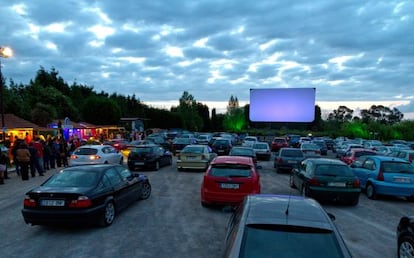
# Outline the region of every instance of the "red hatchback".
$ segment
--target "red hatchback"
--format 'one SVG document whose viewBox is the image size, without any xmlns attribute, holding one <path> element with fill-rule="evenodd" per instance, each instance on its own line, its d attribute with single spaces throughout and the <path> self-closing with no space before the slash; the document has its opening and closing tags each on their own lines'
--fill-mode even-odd
<svg viewBox="0 0 414 258">
<path fill-rule="evenodd" d="M 275 137 L 272 142 L 271 145 L 271 150 L 275 152 L 277 152 L 282 148 L 288 147 L 289 145 L 286 139 L 287 138 L 281 137 Z"/>
<path fill-rule="evenodd" d="M 201 202 L 202 206 L 206 206 L 215 204 L 220 205 L 239 205 L 248 194 L 259 194 L 261 190 L 260 177 L 252 158 L 251 157 L 235 156 L 217 156 L 211 163 L 204 175 L 201 187 Z"/>
<path fill-rule="evenodd" d="M 374 155 L 378 154 L 374 151 L 370 149 L 356 148 L 352 148 L 351 150 L 346 153 L 345 154 L 345 155 L 340 158 L 340 160 L 349 165 L 353 163 L 357 158 L 366 155 Z"/>
</svg>

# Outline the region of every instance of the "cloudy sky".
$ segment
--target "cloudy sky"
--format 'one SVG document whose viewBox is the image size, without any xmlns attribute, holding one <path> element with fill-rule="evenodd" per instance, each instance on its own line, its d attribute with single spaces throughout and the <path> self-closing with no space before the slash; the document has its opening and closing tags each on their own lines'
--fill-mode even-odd
<svg viewBox="0 0 414 258">
<path fill-rule="evenodd" d="M 116 1 L 68 0 L 64 1 L 48 0 L 3 0 L 0 12 L 0 46 L 10 46 L 14 52 L 14 57 L 2 60 L 2 75 L 19 83 L 27 84 L 42 66 L 48 71 L 54 67 L 68 84 L 75 82 L 93 87 L 95 91 L 135 96 L 146 104 L 167 108 L 177 103 L 183 92 L 188 91 L 198 101 L 220 110 L 227 105 L 231 95 L 236 96 L 241 106 L 249 102 L 249 90 L 255 88 L 316 88 L 316 103 L 324 110 L 334 109 L 343 104 L 356 110 L 380 104 L 397 108 L 404 113 L 406 118 L 414 118 L 414 1 L 410 0 L 297 0 L 164 0 L 130 0 Z"/>
</svg>

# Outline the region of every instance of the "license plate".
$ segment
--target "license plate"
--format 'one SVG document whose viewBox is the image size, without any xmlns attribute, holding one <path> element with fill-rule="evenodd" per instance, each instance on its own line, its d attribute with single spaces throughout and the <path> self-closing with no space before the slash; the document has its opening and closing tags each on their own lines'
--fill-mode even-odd
<svg viewBox="0 0 414 258">
<path fill-rule="evenodd" d="M 410 178 L 402 177 L 395 177 L 394 180 L 394 182 L 403 183 L 410 183 Z"/>
<path fill-rule="evenodd" d="M 297 162 L 293 160 L 288 160 L 288 163 L 291 164 L 296 164 Z"/>
<path fill-rule="evenodd" d="M 40 205 L 43 206 L 60 206 L 60 207 L 65 205 L 65 201 L 63 200 L 53 200 L 48 199 L 44 200 L 41 200 Z"/>
<path fill-rule="evenodd" d="M 195 160 L 196 158 L 196 156 L 187 156 L 186 159 L 189 160 Z"/>
<path fill-rule="evenodd" d="M 218 150 L 218 152 L 224 152 L 224 150 Z"/>
<path fill-rule="evenodd" d="M 221 183 L 220 186 L 222 189 L 239 189 L 239 184 L 233 184 L 225 183 Z"/>
<path fill-rule="evenodd" d="M 144 162 L 135 162 L 135 165 L 144 165 Z"/>
<path fill-rule="evenodd" d="M 328 186 L 337 187 L 345 187 L 346 185 L 346 183 L 344 182 L 330 182 L 329 181 Z"/>
</svg>

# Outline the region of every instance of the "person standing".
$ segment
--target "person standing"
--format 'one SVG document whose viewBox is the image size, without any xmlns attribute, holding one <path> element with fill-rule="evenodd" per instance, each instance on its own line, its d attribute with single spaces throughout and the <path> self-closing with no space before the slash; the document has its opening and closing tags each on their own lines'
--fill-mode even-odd
<svg viewBox="0 0 414 258">
<path fill-rule="evenodd" d="M 21 142 L 16 152 L 16 158 L 21 168 L 21 174 L 22 180 L 29 180 L 29 171 L 30 155 L 31 157 L 28 147 L 25 142 Z"/>
<path fill-rule="evenodd" d="M 44 172 L 43 162 L 44 158 L 44 155 L 43 146 L 41 142 L 39 137 L 36 137 L 34 142 L 33 140 L 32 143 L 33 146 L 36 150 L 36 161 L 35 166 L 40 176 L 43 176 Z"/>
<path fill-rule="evenodd" d="M 16 157 L 16 152 L 18 148 L 19 148 L 21 143 L 24 142 L 21 138 L 20 140 L 16 135 L 14 140 L 11 152 L 13 157 L 13 163 L 15 167 L 16 174 L 19 176 L 20 176 L 20 171 L 21 169 L 18 161 Z"/>
<path fill-rule="evenodd" d="M 2 152 L 0 154 L 0 184 L 4 184 L 4 180 L 7 176 L 7 166 L 8 158 L 6 153 Z"/>
</svg>

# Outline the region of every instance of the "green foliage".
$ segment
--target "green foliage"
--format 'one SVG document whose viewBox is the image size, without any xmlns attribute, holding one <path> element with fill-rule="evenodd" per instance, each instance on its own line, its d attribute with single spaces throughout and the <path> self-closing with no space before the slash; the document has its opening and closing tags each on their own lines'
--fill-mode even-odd
<svg viewBox="0 0 414 258">
<path fill-rule="evenodd" d="M 245 119 L 244 109 L 239 107 L 239 105 L 237 97 L 235 97 L 231 96 L 227 107 L 227 111 L 225 115 L 224 116 L 223 125 L 225 130 L 233 132 L 240 132 L 246 127 L 247 123 Z"/>
</svg>

